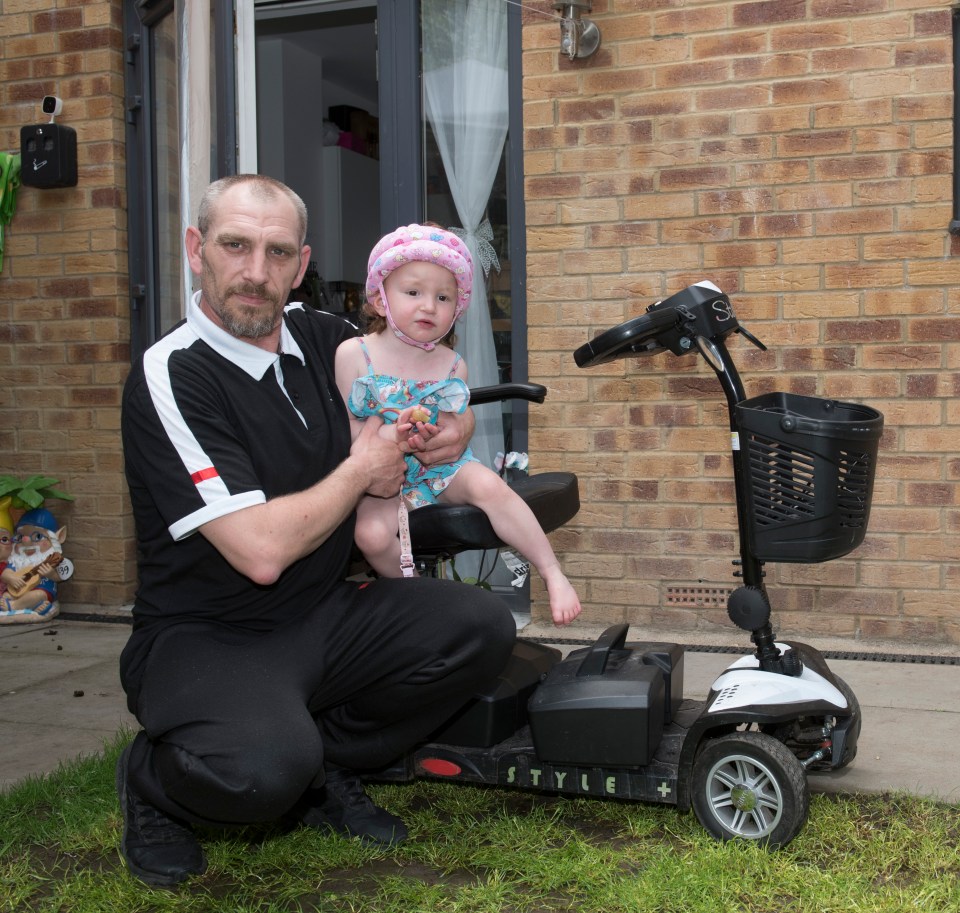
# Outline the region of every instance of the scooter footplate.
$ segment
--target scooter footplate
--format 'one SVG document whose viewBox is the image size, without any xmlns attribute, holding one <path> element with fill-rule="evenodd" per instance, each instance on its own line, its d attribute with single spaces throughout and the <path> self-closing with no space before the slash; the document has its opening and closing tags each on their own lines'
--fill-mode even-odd
<svg viewBox="0 0 960 913">
<path fill-rule="evenodd" d="M 376 779 L 401 780 L 424 778 L 470 783 L 481 783 L 506 788 L 524 789 L 573 796 L 677 804 L 677 763 L 686 730 L 672 723 L 665 731 L 656 757 L 645 767 L 623 768 L 542 763 L 535 754 L 530 728 L 526 726 L 511 737 L 492 747 L 483 749 L 435 744 L 423 745 L 397 766 L 377 774 Z"/>
</svg>

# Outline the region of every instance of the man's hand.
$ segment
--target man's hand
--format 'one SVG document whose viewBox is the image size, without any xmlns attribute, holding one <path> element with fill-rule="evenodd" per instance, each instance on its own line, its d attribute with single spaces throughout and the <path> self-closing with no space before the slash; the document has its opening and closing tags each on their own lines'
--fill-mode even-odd
<svg viewBox="0 0 960 913">
<path fill-rule="evenodd" d="M 464 414 L 440 413 L 436 426 L 418 422 L 418 431 L 400 446 L 403 450 L 414 454 L 418 460 L 426 466 L 431 466 L 455 462 L 464 452 L 474 431 L 475 421 L 472 411 L 468 409 Z"/>
<path fill-rule="evenodd" d="M 392 497 L 399 493 L 406 471 L 406 464 L 396 441 L 384 437 L 380 433 L 384 423 L 379 418 L 371 417 L 364 421 L 361 431 L 351 447 L 349 461 L 355 461 L 366 482 L 365 493 L 378 497 Z"/>
</svg>

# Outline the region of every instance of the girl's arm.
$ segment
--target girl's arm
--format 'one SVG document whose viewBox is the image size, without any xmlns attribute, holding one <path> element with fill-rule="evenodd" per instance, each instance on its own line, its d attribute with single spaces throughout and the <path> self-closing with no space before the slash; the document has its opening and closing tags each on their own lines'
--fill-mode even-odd
<svg viewBox="0 0 960 913">
<path fill-rule="evenodd" d="M 468 368 L 465 360 L 462 357 L 458 362 L 454 372 L 454 376 L 461 379 L 468 384 Z"/>
<path fill-rule="evenodd" d="M 355 379 L 361 375 L 363 364 L 363 360 L 358 338 L 351 338 L 341 343 L 336 352 L 335 359 L 335 377 L 338 389 L 346 407 L 350 423 L 351 439 L 355 442 L 363 425 L 363 420 L 353 415 L 348 406 L 351 389 Z"/>
</svg>

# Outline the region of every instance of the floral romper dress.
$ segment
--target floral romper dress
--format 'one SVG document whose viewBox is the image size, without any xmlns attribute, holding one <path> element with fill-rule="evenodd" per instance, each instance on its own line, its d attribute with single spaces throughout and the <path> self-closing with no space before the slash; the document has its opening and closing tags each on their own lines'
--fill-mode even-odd
<svg viewBox="0 0 960 913">
<path fill-rule="evenodd" d="M 435 423 L 440 412 L 463 413 L 469 402 L 469 389 L 463 380 L 453 375 L 461 359 L 459 354 L 455 353 L 448 377 L 438 381 L 418 381 L 375 373 L 366 343 L 361 339 L 360 344 L 369 374 L 356 378 L 351 389 L 348 406 L 353 415 L 359 418 L 379 416 L 387 423 L 395 423 L 401 411 L 413 405 L 420 405 L 430 413 L 429 423 Z M 414 455 L 406 455 L 407 473 L 400 493 L 409 510 L 434 503 L 463 465 L 470 462 L 479 462 L 468 448 L 456 462 L 426 468 Z"/>
</svg>

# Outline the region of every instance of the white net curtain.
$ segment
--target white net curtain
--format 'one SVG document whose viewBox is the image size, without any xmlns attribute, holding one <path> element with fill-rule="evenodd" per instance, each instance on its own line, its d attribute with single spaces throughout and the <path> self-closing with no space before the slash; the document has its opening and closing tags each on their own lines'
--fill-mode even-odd
<svg viewBox="0 0 960 913">
<path fill-rule="evenodd" d="M 507 16 L 503 0 L 422 0 L 423 61 L 425 113 L 438 147 L 463 236 L 473 258 L 475 269 L 471 305 L 457 327 L 457 349 L 468 364 L 470 385 L 476 387 L 498 383 L 500 379 L 480 251 L 488 201 L 499 166 L 508 127 Z M 473 409 L 478 423 L 471 446 L 476 457 L 491 468 L 497 452 L 503 450 L 502 406 L 491 404 Z M 469 553 L 457 558 L 457 571 L 463 578 L 480 576 L 481 553 Z"/>
<path fill-rule="evenodd" d="M 490 316 L 478 246 L 478 231 L 486 216 L 486 208 L 500 162 L 508 126 L 507 35 L 506 5 L 500 0 L 422 0 L 425 110 L 439 149 L 456 211 L 476 267 L 471 305 L 457 327 L 458 350 L 467 362 L 471 386 L 483 386 L 500 382 Z M 503 449 L 501 409 L 498 404 L 476 408 L 477 430 L 471 445 L 477 458 L 492 468 L 496 452 Z"/>
</svg>

